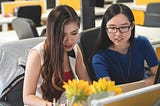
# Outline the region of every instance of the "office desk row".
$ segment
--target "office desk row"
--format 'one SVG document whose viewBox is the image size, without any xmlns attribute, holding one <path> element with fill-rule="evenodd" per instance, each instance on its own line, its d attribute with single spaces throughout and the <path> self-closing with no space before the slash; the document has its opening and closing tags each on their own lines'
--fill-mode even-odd
<svg viewBox="0 0 160 106">
<path fill-rule="evenodd" d="M 146 9 L 147 5 L 137 5 L 134 3 L 121 3 L 127 5 L 129 7 L 133 10 L 135 10 L 146 11 Z"/>
<path fill-rule="evenodd" d="M 160 34 L 159 30 L 160 32 L 160 27 L 148 27 L 136 25 L 135 29 L 135 33 L 137 36 L 140 35 L 147 37 L 152 44 L 153 45 L 155 45 L 160 44 Z"/>
<path fill-rule="evenodd" d="M 13 19 L 16 18 L 15 16 L 5 17 L 1 14 L 0 15 L 0 25 L 2 25 L 2 31 L 8 31 L 8 24 L 11 24 Z M 102 16 L 104 13 L 106 9 L 105 8 L 95 7 L 95 15 L 98 16 Z M 41 19 L 43 20 L 41 21 L 46 21 L 48 16 L 48 15 L 52 9 L 48 9 L 47 11 L 46 9 L 46 12 L 42 14 Z M 76 10 L 76 11 L 79 17 L 80 16 L 81 16 L 80 10 Z"/>
<path fill-rule="evenodd" d="M 142 25 L 143 23 L 144 13 L 146 10 L 146 5 L 136 5 L 133 3 L 123 3 L 130 7 L 133 11 L 134 14 L 135 12 L 134 16 L 135 14 L 135 19 L 138 24 Z M 13 16 L 7 17 L 4 17 L 1 13 L 0 16 L 0 24 L 2 27 L 2 31 L 8 31 L 8 24 L 12 23 L 12 20 L 17 17 Z M 109 5 L 105 5 L 104 8 L 96 7 L 95 8 L 95 15 L 97 16 L 101 16 L 105 13 L 106 9 L 112 4 L 107 4 Z M 43 13 L 41 17 L 42 21 L 46 21 L 48 16 L 48 15 L 52 9 L 48 9 L 44 12 L 46 13 Z M 80 10 L 76 10 L 76 11 L 79 17 L 80 16 L 81 16 Z M 139 13 L 140 12 L 141 12 L 140 14 L 142 14 L 142 16 L 139 17 L 138 15 L 138 20 L 136 17 L 137 17 L 137 10 L 139 15 Z M 141 17 L 141 19 L 139 18 Z"/>
<path fill-rule="evenodd" d="M 135 32 L 136 36 L 143 35 L 141 36 L 146 36 L 153 45 L 155 45 L 160 44 L 160 35 L 159 30 L 160 32 L 160 27 L 147 27 L 136 25 L 135 28 Z M 0 42 L 12 41 L 17 40 L 18 40 L 18 38 L 15 31 L 13 30 L 10 31 L 0 32 Z M 96 27 L 100 26 L 101 24 L 101 20 L 96 20 Z M 43 31 L 44 26 L 42 27 L 37 28 L 38 32 L 41 33 L 42 29 Z M 81 28 L 80 31 L 82 31 Z"/>
<path fill-rule="evenodd" d="M 2 31 L 8 31 L 8 24 L 11 24 L 13 19 L 14 19 L 17 17 L 15 16 L 4 17 L 1 13 L 0 15 L 0 24 L 2 27 Z M 41 17 L 42 21 L 47 19 L 47 17 L 49 13 L 51 10 L 52 9 L 48 9 L 44 14 L 43 13 Z"/>
<path fill-rule="evenodd" d="M 5 42 L 18 40 L 17 34 L 16 34 L 15 30 L 10 30 L 8 31 L 4 31 L 0 32 L 0 42 Z M 103 21 L 101 19 L 97 19 L 95 22 L 95 26 L 97 27 L 101 25 L 101 21 Z M 37 30 L 39 34 L 41 33 L 45 26 L 41 26 L 43 27 L 37 27 Z M 80 27 L 80 31 L 82 31 L 82 28 L 81 30 L 82 27 Z"/>
<path fill-rule="evenodd" d="M 131 8 L 134 15 L 135 20 L 135 24 L 142 25 L 144 25 L 144 22 L 145 12 L 147 8 L 147 5 L 136 5 L 133 3 L 125 3 L 127 6 Z"/>
<path fill-rule="evenodd" d="M 15 31 L 16 30 L 10 30 L 8 31 L 0 32 L 0 43 L 6 42 L 19 40 L 19 39 Z M 38 34 L 40 35 L 42 31 L 45 27 L 46 26 L 41 26 L 43 27 L 37 27 Z"/>
</svg>

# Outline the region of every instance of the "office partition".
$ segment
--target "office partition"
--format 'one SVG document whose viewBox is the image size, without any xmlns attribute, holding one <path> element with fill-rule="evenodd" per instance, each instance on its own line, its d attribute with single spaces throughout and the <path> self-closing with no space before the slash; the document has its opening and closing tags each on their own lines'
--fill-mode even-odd
<svg viewBox="0 0 160 106">
<path fill-rule="evenodd" d="M 56 6 L 59 5 L 66 4 L 72 7 L 76 10 L 80 10 L 80 0 L 56 0 Z"/>
<path fill-rule="evenodd" d="M 38 0 L 40 1 L 35 0 L 37 1 L 21 1 L 13 2 L 15 1 L 5 2 L 1 3 L 2 13 L 3 15 L 7 14 L 10 15 L 14 15 L 14 9 L 15 9 L 20 6 L 33 5 L 40 5 L 42 8 L 42 13 L 45 13 L 46 9 L 46 5 L 44 0 Z"/>
<path fill-rule="evenodd" d="M 160 0 L 135 0 L 135 4 L 138 5 L 147 5 L 148 3 L 155 2 L 160 2 Z"/>
</svg>

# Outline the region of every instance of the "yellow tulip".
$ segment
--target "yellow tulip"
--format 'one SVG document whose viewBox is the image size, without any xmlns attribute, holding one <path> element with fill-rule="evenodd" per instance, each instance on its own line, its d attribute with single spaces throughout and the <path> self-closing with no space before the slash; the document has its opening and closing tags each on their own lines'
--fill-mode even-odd
<svg viewBox="0 0 160 106">
<path fill-rule="evenodd" d="M 75 103 L 79 103 L 79 102 L 81 103 L 82 101 L 86 101 L 87 99 L 90 95 L 102 92 L 115 92 L 115 94 L 119 94 L 122 93 L 122 89 L 120 87 L 116 86 L 114 81 L 107 81 L 103 78 L 101 78 L 97 81 L 93 81 L 93 84 L 91 85 L 90 86 L 88 82 L 83 80 L 79 80 L 73 79 L 74 80 L 69 80 L 68 83 L 64 82 L 63 88 L 65 88 L 66 92 L 66 96 L 70 99 L 74 99 L 73 103 L 75 104 L 72 106 L 79 106 Z"/>
</svg>

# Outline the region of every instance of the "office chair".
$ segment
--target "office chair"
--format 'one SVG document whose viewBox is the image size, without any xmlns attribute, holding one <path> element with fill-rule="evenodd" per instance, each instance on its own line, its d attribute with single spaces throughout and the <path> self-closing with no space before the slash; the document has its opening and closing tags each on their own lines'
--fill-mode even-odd
<svg viewBox="0 0 160 106">
<path fill-rule="evenodd" d="M 89 75 L 91 80 L 94 81 L 94 80 L 96 81 L 97 79 L 94 71 L 92 65 L 92 59 L 91 55 L 92 56 L 96 46 L 96 40 L 97 40 L 100 29 L 100 27 L 95 27 L 97 28 L 92 28 L 85 30 L 80 33 L 80 37 L 78 41 L 78 43 L 82 52 L 83 57 L 84 61 L 85 64 Z"/>
<path fill-rule="evenodd" d="M 160 8 L 160 2 L 156 2 L 154 3 L 149 3 L 147 6 L 146 12 L 145 13 L 144 22 L 144 26 L 153 27 L 160 27 L 160 11 L 159 6 Z"/>
<path fill-rule="evenodd" d="M 29 6 L 24 6 L 18 7 L 16 11 L 17 13 L 16 12 L 18 18 L 19 17 L 31 19 L 35 24 L 36 26 L 37 27 L 41 26 L 41 15 L 42 11 L 41 13 L 42 10 L 40 5 L 27 5 Z"/>
<path fill-rule="evenodd" d="M 29 19 L 25 18 L 17 18 L 13 19 L 12 23 L 13 27 L 16 32 L 19 39 L 24 39 L 28 38 L 37 37 L 39 36 L 35 25 L 33 21 Z"/>
<path fill-rule="evenodd" d="M 104 4 L 105 0 L 95 0 L 95 6 L 98 7 L 104 7 Z"/>
<path fill-rule="evenodd" d="M 55 0 L 46 0 L 47 4 L 47 9 L 50 9 L 55 7 Z"/>
<path fill-rule="evenodd" d="M 117 3 L 122 3 L 129 2 L 133 2 L 133 0 L 116 0 Z"/>
</svg>

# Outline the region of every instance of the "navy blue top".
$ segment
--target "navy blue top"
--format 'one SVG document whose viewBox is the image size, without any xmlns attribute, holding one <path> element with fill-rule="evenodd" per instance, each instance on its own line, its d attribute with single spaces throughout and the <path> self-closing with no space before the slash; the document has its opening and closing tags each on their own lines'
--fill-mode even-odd
<svg viewBox="0 0 160 106">
<path fill-rule="evenodd" d="M 126 55 L 125 53 L 125 55 L 115 51 L 107 49 L 100 50 L 93 56 L 92 61 L 93 66 L 96 76 L 99 80 L 99 78 L 110 76 L 111 80 L 115 81 L 116 84 L 122 84 L 130 82 L 138 81 L 144 79 L 146 76 L 144 72 L 144 61 L 145 59 L 149 67 L 152 67 L 158 64 L 158 59 L 153 47 L 152 46 L 148 40 L 148 39 L 142 36 L 138 36 L 140 37 L 136 37 L 135 40 L 134 45 L 132 50 L 130 46 Z M 132 54 L 131 51 L 133 52 Z M 131 61 L 132 59 L 132 63 Z"/>
</svg>

